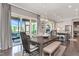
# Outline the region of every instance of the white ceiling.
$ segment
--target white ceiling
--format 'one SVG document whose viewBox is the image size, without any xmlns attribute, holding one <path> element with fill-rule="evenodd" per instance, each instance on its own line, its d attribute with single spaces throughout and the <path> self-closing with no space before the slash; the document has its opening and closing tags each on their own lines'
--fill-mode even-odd
<svg viewBox="0 0 79 59">
<path fill-rule="evenodd" d="M 77 12 L 75 10 L 76 8 L 79 9 L 79 3 L 13 3 L 13 5 L 15 5 L 28 11 L 30 11 L 37 14 L 42 15 L 40 16 L 48 18 L 52 20 L 59 21 L 64 18 L 71 18 L 76 16 L 76 13 L 77 13 L 79 13 L 77 10 Z M 69 5 L 73 6 L 70 8 L 68 8 Z M 78 17 L 79 14 L 77 15 Z"/>
</svg>

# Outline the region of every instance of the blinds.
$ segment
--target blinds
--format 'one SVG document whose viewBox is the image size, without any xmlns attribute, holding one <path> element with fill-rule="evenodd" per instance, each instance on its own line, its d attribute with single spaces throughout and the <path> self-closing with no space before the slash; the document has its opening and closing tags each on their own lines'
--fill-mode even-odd
<svg viewBox="0 0 79 59">
<path fill-rule="evenodd" d="M 11 12 L 21 15 L 28 16 L 28 17 L 37 18 L 37 14 L 35 14 L 31 12 L 25 10 L 12 5 L 11 6 Z"/>
</svg>

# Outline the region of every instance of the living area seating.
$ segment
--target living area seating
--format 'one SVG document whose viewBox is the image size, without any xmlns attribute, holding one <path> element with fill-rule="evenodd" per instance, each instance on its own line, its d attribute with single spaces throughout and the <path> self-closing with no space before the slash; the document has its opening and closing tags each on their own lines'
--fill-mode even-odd
<svg viewBox="0 0 79 59">
<path fill-rule="evenodd" d="M 24 52 L 28 53 L 29 55 L 33 53 L 32 52 L 36 51 L 38 48 L 38 46 L 36 45 L 31 44 L 30 40 L 30 36 L 28 34 L 27 36 L 25 32 L 20 32 L 22 42 L 23 48 L 23 54 L 24 56 Z"/>
</svg>

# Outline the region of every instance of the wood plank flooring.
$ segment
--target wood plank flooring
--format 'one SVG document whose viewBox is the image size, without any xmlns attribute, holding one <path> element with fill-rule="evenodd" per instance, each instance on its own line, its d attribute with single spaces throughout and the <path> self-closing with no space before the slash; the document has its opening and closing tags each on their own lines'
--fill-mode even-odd
<svg viewBox="0 0 79 59">
<path fill-rule="evenodd" d="M 73 42 L 69 44 L 67 44 L 67 47 L 63 55 L 64 56 L 79 56 L 79 37 L 75 39 L 77 39 L 77 42 Z M 0 56 L 13 56 L 17 53 L 21 51 L 22 51 L 21 46 L 17 45 L 19 46 L 16 46 L 5 51 L 0 52 Z"/>
<path fill-rule="evenodd" d="M 64 51 L 64 56 L 79 56 L 79 36 L 78 38 L 74 38 L 78 40 L 75 42 L 71 42 L 68 46 L 67 44 L 67 48 L 65 52 Z"/>
</svg>

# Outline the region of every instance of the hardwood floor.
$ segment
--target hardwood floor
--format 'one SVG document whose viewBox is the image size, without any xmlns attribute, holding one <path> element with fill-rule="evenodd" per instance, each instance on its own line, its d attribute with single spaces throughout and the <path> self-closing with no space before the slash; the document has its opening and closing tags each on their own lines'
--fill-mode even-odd
<svg viewBox="0 0 79 59">
<path fill-rule="evenodd" d="M 4 51 L 1 51 L 0 56 L 15 56 L 15 54 L 20 52 L 21 50 L 22 52 L 22 46 L 20 45 L 16 46 L 13 46 L 15 47 L 8 49 Z"/>
<path fill-rule="evenodd" d="M 64 56 L 79 56 L 79 37 L 75 39 L 78 39 L 76 40 L 78 41 L 74 42 L 69 43 L 71 44 L 67 43 L 67 47 L 63 55 Z M 0 56 L 15 56 L 15 54 L 21 51 L 22 51 L 21 46 L 19 45 L 17 46 L 16 46 L 5 51 L 0 52 Z"/>
<path fill-rule="evenodd" d="M 77 41 L 75 42 L 70 42 L 69 46 L 68 44 L 67 47 L 67 48 L 65 52 L 64 51 L 64 56 L 79 56 L 79 37 L 75 38 Z"/>
</svg>

